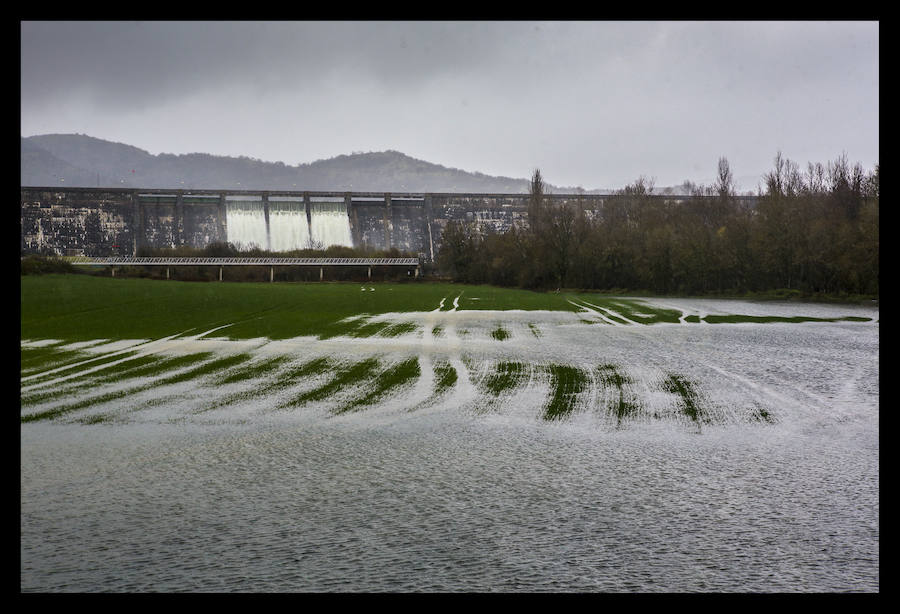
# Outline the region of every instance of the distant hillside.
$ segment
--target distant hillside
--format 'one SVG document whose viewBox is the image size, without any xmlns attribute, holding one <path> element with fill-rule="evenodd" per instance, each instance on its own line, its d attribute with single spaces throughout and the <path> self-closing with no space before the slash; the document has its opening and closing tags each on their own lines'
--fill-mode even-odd
<svg viewBox="0 0 900 614">
<path fill-rule="evenodd" d="M 136 147 L 77 134 L 53 134 L 21 138 L 21 185 L 26 186 L 125 187 L 195 189 L 244 189 L 332 191 L 527 193 L 530 180 L 522 178 L 497 177 L 450 168 L 416 159 L 396 151 L 357 153 L 295 166 L 243 157 L 238 158 L 197 153 L 181 155 L 165 154 L 153 155 Z M 571 191 L 550 186 L 552 192 Z"/>
</svg>

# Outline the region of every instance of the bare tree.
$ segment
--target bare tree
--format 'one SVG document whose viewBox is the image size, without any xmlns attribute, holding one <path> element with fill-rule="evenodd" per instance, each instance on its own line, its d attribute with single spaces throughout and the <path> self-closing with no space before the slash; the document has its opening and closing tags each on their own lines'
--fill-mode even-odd
<svg viewBox="0 0 900 614">
<path fill-rule="evenodd" d="M 733 175 L 726 157 L 720 157 L 718 161 L 718 174 L 715 189 L 720 198 L 724 200 L 732 197 L 735 193 L 735 189 Z"/>
</svg>

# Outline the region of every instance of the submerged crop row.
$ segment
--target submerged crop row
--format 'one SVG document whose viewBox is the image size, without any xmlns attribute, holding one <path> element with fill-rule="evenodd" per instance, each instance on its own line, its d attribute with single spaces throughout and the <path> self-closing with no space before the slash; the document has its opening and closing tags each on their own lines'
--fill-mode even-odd
<svg viewBox="0 0 900 614">
<path fill-rule="evenodd" d="M 457 407 L 460 411 L 516 412 L 531 406 L 541 421 L 564 421 L 578 413 L 588 412 L 618 430 L 638 421 L 675 420 L 695 428 L 724 421 L 699 383 L 679 373 L 667 372 L 650 381 L 638 381 L 618 364 L 576 365 L 555 362 L 495 361 L 466 354 L 457 366 L 446 360 L 428 361 L 430 390 L 419 390 L 420 397 L 408 396 L 423 376 L 421 356 L 378 355 L 355 360 L 321 356 L 299 361 L 290 355 L 255 357 L 247 352 L 222 355 L 204 352 L 180 356 L 150 355 L 126 358 L 120 362 L 74 376 L 64 382 L 45 381 L 22 394 L 22 423 L 69 418 L 89 424 L 135 419 L 140 421 L 142 410 L 163 407 L 182 415 L 215 414 L 226 417 L 230 407 L 251 406 L 261 413 L 305 411 L 307 407 L 325 408 L 333 415 L 383 408 Z M 775 422 L 772 410 L 756 404 L 742 411 L 744 422 Z M 475 385 L 477 396 L 455 405 L 453 401 L 460 385 L 459 366 L 465 370 L 465 379 Z M 652 391 L 665 393 L 666 402 L 651 401 Z"/>
</svg>

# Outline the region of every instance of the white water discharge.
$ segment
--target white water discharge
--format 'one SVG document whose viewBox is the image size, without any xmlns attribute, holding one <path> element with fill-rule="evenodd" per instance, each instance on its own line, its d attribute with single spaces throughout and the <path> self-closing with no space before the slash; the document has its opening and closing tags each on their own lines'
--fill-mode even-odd
<svg viewBox="0 0 900 614">
<path fill-rule="evenodd" d="M 240 249 L 258 248 L 267 250 L 268 240 L 264 211 L 264 206 L 261 200 L 234 200 L 228 199 L 226 203 L 226 219 L 227 241 Z"/>
<path fill-rule="evenodd" d="M 273 200 L 269 202 L 269 224 L 267 230 L 264 203 L 258 200 L 227 200 L 226 207 L 227 240 L 240 249 L 256 247 L 277 252 L 283 252 L 311 247 L 324 248 L 334 245 L 353 247 L 349 218 L 344 201 L 311 201 L 310 206 L 310 217 L 307 219 L 305 203 L 300 200 Z"/>
<path fill-rule="evenodd" d="M 302 200 L 292 201 L 273 201 L 269 202 L 270 243 L 272 251 L 282 252 L 309 247 L 310 240 L 309 225 L 307 218 L 305 205 Z"/>
<path fill-rule="evenodd" d="M 433 311 L 358 316 L 366 324 L 411 325 L 401 333 L 356 337 L 230 340 L 204 332 L 138 346 L 165 361 L 208 351 L 199 368 L 244 355 L 246 362 L 167 382 L 173 372 L 101 380 L 71 378 L 42 380 L 22 394 L 22 415 L 60 408 L 58 417 L 21 424 L 21 587 L 24 592 L 108 591 L 379 592 L 879 592 L 879 316 L 877 308 L 676 299 L 643 302 L 689 313 L 872 318 L 866 321 L 711 324 L 690 321 L 639 325 L 615 310 L 581 303 L 582 312 L 461 310 L 449 296 Z M 414 359 L 421 372 L 349 412 L 341 409 L 373 392 L 391 369 Z M 573 400 L 570 413 L 551 421 L 544 413 L 552 398 L 567 395 Z M 577 368 L 585 378 L 562 386 L 550 366 Z M 84 346 L 85 354 L 103 356 L 103 346 Z M 510 334 L 502 341 L 491 336 L 499 324 Z M 365 360 L 378 365 L 347 378 Z M 322 366 L 296 376 L 318 360 Z"/>
<path fill-rule="evenodd" d="M 310 230 L 313 241 L 323 247 L 335 245 L 353 247 L 352 238 L 348 213 L 344 202 L 322 202 L 312 201 L 310 205 Z"/>
</svg>

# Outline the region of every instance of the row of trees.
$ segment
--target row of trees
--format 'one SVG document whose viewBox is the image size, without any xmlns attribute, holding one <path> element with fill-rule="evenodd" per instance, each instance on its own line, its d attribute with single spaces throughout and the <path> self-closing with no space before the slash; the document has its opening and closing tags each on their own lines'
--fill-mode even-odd
<svg viewBox="0 0 900 614">
<path fill-rule="evenodd" d="M 696 294 L 762 292 L 785 288 L 807 293 L 878 295 L 879 166 L 866 173 L 859 164 L 850 166 L 845 155 L 828 164 L 809 164 L 806 170 L 777 153 L 773 170 L 764 176 L 765 185 L 753 201 L 735 198 L 735 186 L 728 159 L 720 158 L 715 185 L 695 187 L 692 196 L 683 199 L 653 198 L 653 184 L 642 177 L 608 199 L 599 211 L 580 206 L 553 204 L 545 195 L 545 185 L 539 169 L 532 177 L 526 223 L 503 233 L 493 233 L 472 223 L 450 222 L 443 233 L 437 267 L 457 281 L 541 289 L 565 287 Z"/>
</svg>

